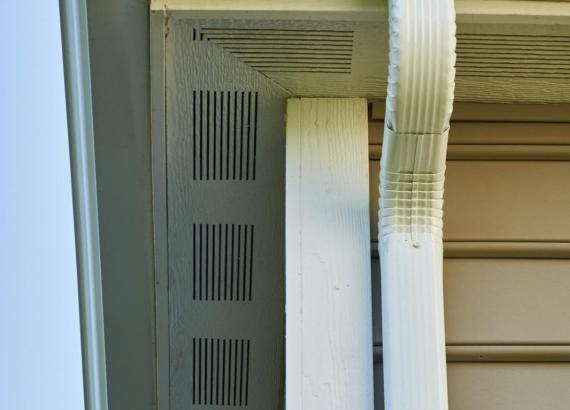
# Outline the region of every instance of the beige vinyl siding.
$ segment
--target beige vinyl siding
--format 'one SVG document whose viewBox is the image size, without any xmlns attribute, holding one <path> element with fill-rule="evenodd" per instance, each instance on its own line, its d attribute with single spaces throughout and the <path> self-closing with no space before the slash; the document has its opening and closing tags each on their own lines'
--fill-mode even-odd
<svg viewBox="0 0 570 410">
<path fill-rule="evenodd" d="M 570 390 L 568 386 L 570 379 L 570 363 L 516 363 L 502 362 L 500 363 L 448 363 L 448 393 L 450 410 L 566 410 L 570 401 Z M 381 363 L 375 363 L 375 409 L 383 409 L 383 404 L 382 383 L 383 383 Z"/>
<path fill-rule="evenodd" d="M 502 241 L 569 242 L 570 238 L 570 161 L 456 161 L 452 160 L 447 162 L 444 208 L 444 239 L 448 241 Z M 379 160 L 372 160 L 370 164 L 371 186 L 370 185 L 371 206 L 377 207 Z M 377 238 L 377 214 L 373 213 L 371 222 L 372 238 Z"/>
<path fill-rule="evenodd" d="M 446 176 L 444 212 L 444 288 L 450 410 L 533 410 L 537 409 L 566 410 L 570 398 L 570 286 L 570 116 L 569 106 L 514 106 L 457 104 L 450 133 L 450 143 Z M 370 186 L 373 294 L 376 409 L 383 409 L 381 354 L 382 349 L 380 285 L 378 253 L 376 249 L 378 176 L 383 124 L 383 104 L 375 103 L 370 112 L 369 132 L 370 152 Z"/>
</svg>

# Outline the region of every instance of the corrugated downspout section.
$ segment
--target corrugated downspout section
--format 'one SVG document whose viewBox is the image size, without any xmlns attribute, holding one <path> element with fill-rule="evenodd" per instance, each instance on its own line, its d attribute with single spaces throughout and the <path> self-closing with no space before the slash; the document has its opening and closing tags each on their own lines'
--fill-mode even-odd
<svg viewBox="0 0 570 410">
<path fill-rule="evenodd" d="M 442 277 L 443 248 L 442 243 L 442 210 L 447 136 L 452 108 L 455 70 L 455 14 L 452 0 L 393 0 L 390 5 L 390 61 L 384 139 L 381 166 L 379 233 L 379 250 L 381 261 L 385 402 L 387 410 L 402 410 L 406 409 L 439 410 L 447 409 L 447 392 Z"/>
</svg>

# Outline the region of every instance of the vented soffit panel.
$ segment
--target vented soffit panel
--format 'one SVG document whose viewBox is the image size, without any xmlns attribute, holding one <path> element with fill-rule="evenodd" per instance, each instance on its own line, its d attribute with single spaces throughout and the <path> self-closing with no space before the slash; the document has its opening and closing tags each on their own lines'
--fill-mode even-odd
<svg viewBox="0 0 570 410">
<path fill-rule="evenodd" d="M 154 0 L 151 5 L 153 13 L 163 13 L 167 25 L 169 19 L 191 19 L 195 23 L 189 28 L 197 40 L 211 42 L 228 54 L 270 79 L 292 96 L 323 97 L 365 97 L 371 99 L 385 99 L 388 60 L 387 5 L 385 1 L 359 1 L 337 0 L 326 2 L 304 1 L 277 2 L 252 0 L 244 1 L 224 1 Z M 529 1 L 460 1 L 456 2 L 457 14 L 457 52 L 456 101 L 523 103 L 570 103 L 570 3 Z"/>
</svg>

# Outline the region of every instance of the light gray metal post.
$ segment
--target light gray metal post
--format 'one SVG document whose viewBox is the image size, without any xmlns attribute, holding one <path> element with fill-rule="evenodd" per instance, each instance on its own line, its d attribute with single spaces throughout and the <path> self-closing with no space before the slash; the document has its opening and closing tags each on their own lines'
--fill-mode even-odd
<svg viewBox="0 0 570 410">
<path fill-rule="evenodd" d="M 85 0 L 60 0 L 60 6 L 68 123 L 74 212 L 81 331 L 83 364 L 85 406 L 86 410 L 107 410 L 107 389 L 105 359 L 105 348 L 100 256 L 93 124 L 86 7 Z"/>
</svg>

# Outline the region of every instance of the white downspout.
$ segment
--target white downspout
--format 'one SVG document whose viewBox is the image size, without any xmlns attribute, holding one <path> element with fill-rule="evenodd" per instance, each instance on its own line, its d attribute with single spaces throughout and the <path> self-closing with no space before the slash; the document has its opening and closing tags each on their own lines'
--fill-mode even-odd
<svg viewBox="0 0 570 410">
<path fill-rule="evenodd" d="M 379 251 L 381 260 L 384 380 L 385 386 L 385 409 L 390 410 L 443 410 L 448 408 L 447 393 L 442 274 L 443 251 L 442 238 L 442 211 L 445 164 L 449 123 L 452 108 L 455 72 L 455 14 L 453 0 L 391 0 L 390 5 L 390 61 L 384 137 L 381 165 L 379 232 Z"/>
</svg>

